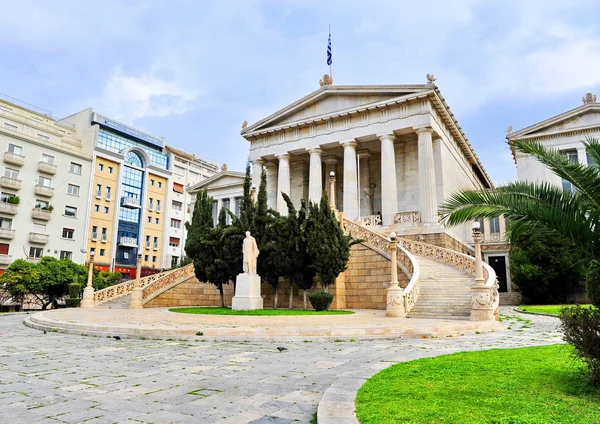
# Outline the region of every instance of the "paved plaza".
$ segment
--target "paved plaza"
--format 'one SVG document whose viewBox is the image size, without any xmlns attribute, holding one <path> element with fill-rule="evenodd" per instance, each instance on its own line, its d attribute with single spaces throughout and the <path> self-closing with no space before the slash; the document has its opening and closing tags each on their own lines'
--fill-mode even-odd
<svg viewBox="0 0 600 424">
<path fill-rule="evenodd" d="M 454 337 L 415 339 L 337 341 L 245 342 L 116 339 L 39 331 L 22 325 L 25 315 L 0 315 L 0 423 L 216 423 L 309 423 L 317 409 L 338 412 L 341 418 L 324 422 L 353 422 L 348 393 L 352 394 L 366 378 L 397 362 L 461 351 L 549 344 L 562 341 L 556 318 L 518 314 L 511 309 L 502 309 L 503 322 L 510 324 L 506 330 Z M 279 353 L 276 346 L 284 346 L 289 350 Z"/>
</svg>

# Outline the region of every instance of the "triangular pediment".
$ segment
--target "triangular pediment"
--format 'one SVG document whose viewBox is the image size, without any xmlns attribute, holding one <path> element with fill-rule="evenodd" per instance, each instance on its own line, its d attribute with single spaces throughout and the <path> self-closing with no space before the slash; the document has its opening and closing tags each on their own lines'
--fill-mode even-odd
<svg viewBox="0 0 600 424">
<path fill-rule="evenodd" d="M 531 126 L 507 135 L 509 139 L 529 138 L 533 138 L 546 135 L 588 129 L 596 127 L 600 128 L 600 103 L 589 103 Z"/>
<path fill-rule="evenodd" d="M 235 185 L 242 185 L 245 177 L 245 173 L 233 171 L 223 171 L 219 173 L 212 176 L 189 187 L 188 187 L 187 191 L 190 193 L 194 193 L 205 189 L 209 189 L 219 187 Z"/>
<path fill-rule="evenodd" d="M 337 114 L 344 113 L 368 107 L 391 100 L 432 90 L 432 85 L 405 85 L 383 86 L 332 86 L 325 86 L 292 104 L 263 119 L 243 130 L 242 134 L 250 133 L 268 128 L 302 122 Z"/>
</svg>

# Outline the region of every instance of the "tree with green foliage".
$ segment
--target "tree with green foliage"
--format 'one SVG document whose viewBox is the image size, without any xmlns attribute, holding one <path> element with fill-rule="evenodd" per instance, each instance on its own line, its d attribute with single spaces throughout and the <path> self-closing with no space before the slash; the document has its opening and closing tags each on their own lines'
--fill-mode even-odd
<svg viewBox="0 0 600 424">
<path fill-rule="evenodd" d="M 203 190 L 197 193 L 196 199 L 192 216 L 192 223 L 186 222 L 187 238 L 185 248 L 186 255 L 194 261 L 200 256 L 202 248 L 202 240 L 213 227 L 213 198 L 209 196 L 207 190 Z M 199 281 L 205 281 L 203 278 Z"/>
<path fill-rule="evenodd" d="M 322 284 L 323 291 L 328 292 L 328 286 L 334 283 L 339 274 L 345 270 L 350 256 L 350 248 L 354 243 L 351 236 L 345 235 L 334 213 L 329 206 L 327 195 L 324 190 L 320 202 L 321 203 L 311 203 L 309 216 L 306 228 L 307 252 L 310 258 L 312 265 Z"/>
<path fill-rule="evenodd" d="M 511 242 L 523 234 L 542 234 L 552 237 L 558 236 L 571 242 L 573 247 L 592 263 L 600 259 L 600 143 L 597 139 L 589 137 L 583 143 L 593 163 L 588 166 L 572 162 L 556 149 L 548 148 L 539 142 L 523 140 L 512 141 L 515 148 L 521 153 L 530 155 L 550 169 L 553 173 L 572 184 L 577 190 L 568 191 L 547 182 L 513 182 L 493 189 L 483 190 L 465 190 L 454 193 L 449 199 L 440 206 L 440 215 L 445 222 L 451 225 L 466 223 L 482 217 L 492 218 L 503 215 L 511 221 L 507 234 Z M 600 279 L 587 279 L 587 294 L 595 305 L 600 306 Z"/>
<path fill-rule="evenodd" d="M 40 271 L 37 264 L 29 262 L 23 259 L 17 259 L 6 269 L 5 273 L 0 276 L 0 285 L 15 299 L 21 300 L 28 294 L 32 293 L 44 310 L 51 303 L 44 297 Z"/>
<path fill-rule="evenodd" d="M 563 304 L 572 301 L 577 290 L 583 283 L 586 271 L 585 260 L 571 242 L 561 237 L 550 237 L 540 234 L 523 234 L 513 241 L 510 252 L 510 270 L 513 283 L 517 285 L 527 304 Z"/>
<path fill-rule="evenodd" d="M 102 271 L 95 269 L 93 271 L 92 283 L 94 290 L 100 290 L 114 285 L 119 284 L 123 281 L 123 277 L 121 273 L 118 272 Z"/>
<path fill-rule="evenodd" d="M 274 308 L 278 308 L 278 289 L 280 277 L 285 276 L 290 274 L 291 262 L 291 253 L 294 248 L 294 243 L 288 222 L 288 217 L 284 217 L 274 211 L 270 211 L 271 217 L 271 223 L 267 228 L 263 238 L 263 242 L 259 248 L 260 252 L 259 259 L 261 260 L 262 270 L 260 273 L 261 277 L 272 287 L 274 303 Z"/>
</svg>

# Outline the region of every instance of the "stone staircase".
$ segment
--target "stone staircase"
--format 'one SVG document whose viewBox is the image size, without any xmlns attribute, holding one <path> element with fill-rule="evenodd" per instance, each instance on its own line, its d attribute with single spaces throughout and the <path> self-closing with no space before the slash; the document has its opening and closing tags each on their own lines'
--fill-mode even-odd
<svg viewBox="0 0 600 424">
<path fill-rule="evenodd" d="M 128 309 L 131 301 L 131 293 L 123 296 L 115 298 L 100 304 L 96 305 L 96 308 L 107 309 Z"/>
<path fill-rule="evenodd" d="M 420 266 L 420 276 L 419 281 L 420 292 L 415 305 L 408 315 L 412 318 L 435 318 L 468 319 L 471 313 L 471 292 L 470 288 L 474 283 L 474 276 L 450 266 L 422 256 L 415 256 Z"/>
</svg>

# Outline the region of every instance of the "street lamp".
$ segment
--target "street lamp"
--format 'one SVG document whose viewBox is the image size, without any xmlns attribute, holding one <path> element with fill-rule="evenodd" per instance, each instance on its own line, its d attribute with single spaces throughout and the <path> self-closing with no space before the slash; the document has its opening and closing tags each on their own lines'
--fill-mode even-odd
<svg viewBox="0 0 600 424">
<path fill-rule="evenodd" d="M 481 229 L 481 225 L 479 221 L 474 221 L 472 225 L 472 237 L 474 242 L 475 254 L 475 280 L 476 284 L 484 284 L 483 272 L 481 250 L 481 242 L 482 238 Z"/>
<path fill-rule="evenodd" d="M 330 204 L 330 208 L 335 211 L 335 182 L 336 180 L 334 171 L 331 171 L 329 175 L 330 189 L 330 199 L 329 197 Z"/>
<path fill-rule="evenodd" d="M 406 317 L 406 312 L 402 290 L 399 286 L 397 264 L 397 236 L 395 232 L 390 232 L 390 244 L 389 246 L 391 254 L 391 280 L 390 285 L 387 290 L 387 298 L 386 315 L 393 317 Z"/>
<path fill-rule="evenodd" d="M 143 308 L 142 297 L 143 299 L 143 290 L 141 284 L 141 275 L 142 253 L 138 251 L 137 258 L 136 275 L 136 279 L 134 283 L 134 289 L 132 290 L 130 302 L 130 309 L 139 309 Z"/>
</svg>

